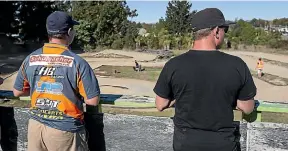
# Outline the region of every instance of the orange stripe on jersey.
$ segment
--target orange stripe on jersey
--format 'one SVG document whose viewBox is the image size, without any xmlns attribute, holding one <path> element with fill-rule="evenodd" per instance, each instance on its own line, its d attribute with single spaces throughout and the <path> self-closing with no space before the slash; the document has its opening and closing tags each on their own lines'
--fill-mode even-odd
<svg viewBox="0 0 288 151">
<path fill-rule="evenodd" d="M 86 100 L 87 99 L 86 90 L 85 92 L 84 84 L 81 78 L 79 66 L 77 66 L 77 79 L 78 89 L 81 96 L 85 98 L 83 99 Z"/>
<path fill-rule="evenodd" d="M 44 98 L 46 99 L 60 101 L 57 107 L 59 111 L 63 112 L 65 114 L 74 118 L 83 120 L 84 116 L 82 111 L 79 110 L 77 106 L 73 104 L 70 100 L 63 95 L 58 95 L 43 93 L 39 93 L 35 91 L 34 91 L 31 98 L 31 108 L 37 107 L 34 105 L 36 104 L 36 100 L 40 98 Z"/>
<path fill-rule="evenodd" d="M 69 49 L 65 46 L 57 44 L 50 43 L 46 43 L 43 48 L 43 54 L 61 54 L 66 50 L 67 50 Z"/>
<path fill-rule="evenodd" d="M 80 74 L 79 65 L 77 65 L 77 71 L 76 69 L 77 73 L 76 71 L 77 75 L 77 86 L 80 86 L 78 85 L 80 80 L 81 75 Z"/>
<path fill-rule="evenodd" d="M 80 79 L 78 84 L 79 90 L 79 94 L 80 92 L 81 96 L 83 96 L 86 101 L 87 97 L 84 86 L 84 84 L 81 78 Z"/>
<path fill-rule="evenodd" d="M 27 81 L 27 79 L 25 73 L 24 62 L 21 66 L 21 70 L 22 76 L 25 78 L 23 79 Z"/>
<path fill-rule="evenodd" d="M 40 93 L 35 90 L 32 95 L 31 100 L 31 108 L 32 108 L 36 107 L 36 103 L 37 99 L 47 99 L 52 100 L 59 101 L 59 103 L 57 107 L 58 110 L 69 116 L 79 119 L 83 120 L 84 116 L 82 111 L 73 103 L 64 95 L 59 94 L 59 95 L 56 94 Z M 40 81 L 45 82 L 49 82 L 54 83 L 55 81 L 56 80 L 48 76 L 45 76 L 40 78 Z"/>
<path fill-rule="evenodd" d="M 25 74 L 24 62 L 21 67 L 21 73 L 24 79 L 23 82 L 23 86 L 22 91 L 25 92 L 30 91 L 30 86 Z"/>
</svg>

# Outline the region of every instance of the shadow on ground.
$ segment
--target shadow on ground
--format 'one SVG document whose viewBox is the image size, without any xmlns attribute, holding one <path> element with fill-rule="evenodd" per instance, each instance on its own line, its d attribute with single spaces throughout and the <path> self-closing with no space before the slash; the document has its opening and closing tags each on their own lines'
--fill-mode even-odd
<svg viewBox="0 0 288 151">
<path fill-rule="evenodd" d="M 8 55 L 1 55 L 0 58 L 0 74 L 8 74 L 18 71 L 23 61 L 28 54 L 12 54 Z"/>
</svg>

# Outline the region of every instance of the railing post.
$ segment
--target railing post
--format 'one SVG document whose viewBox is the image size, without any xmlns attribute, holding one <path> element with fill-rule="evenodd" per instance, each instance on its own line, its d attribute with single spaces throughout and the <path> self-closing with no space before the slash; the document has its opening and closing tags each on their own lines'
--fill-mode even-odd
<svg viewBox="0 0 288 151">
<path fill-rule="evenodd" d="M 262 122 L 262 111 L 257 111 L 257 117 L 256 121 L 258 122 Z"/>
<path fill-rule="evenodd" d="M 100 102 L 98 105 L 98 112 L 101 113 L 102 113 L 102 104 Z"/>
</svg>

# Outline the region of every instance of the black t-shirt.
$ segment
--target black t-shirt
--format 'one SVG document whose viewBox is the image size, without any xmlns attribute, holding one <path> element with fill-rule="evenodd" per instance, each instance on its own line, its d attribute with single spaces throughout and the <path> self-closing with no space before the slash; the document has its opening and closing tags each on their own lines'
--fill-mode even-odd
<svg viewBox="0 0 288 151">
<path fill-rule="evenodd" d="M 224 137 L 230 137 L 232 139 L 235 128 L 233 124 L 233 109 L 236 107 L 237 99 L 242 100 L 248 100 L 253 98 L 256 94 L 256 88 L 249 69 L 244 61 L 238 57 L 221 52 L 217 50 L 213 51 L 202 51 L 190 50 L 190 51 L 172 59 L 167 62 L 164 67 L 155 86 L 154 91 L 158 96 L 171 100 L 176 99 L 174 122 L 176 128 L 184 128 L 191 131 L 193 135 L 193 131 L 198 135 L 194 138 L 201 139 L 212 139 L 217 137 L 208 137 L 220 134 Z M 197 136 L 203 133 L 204 136 Z"/>
</svg>

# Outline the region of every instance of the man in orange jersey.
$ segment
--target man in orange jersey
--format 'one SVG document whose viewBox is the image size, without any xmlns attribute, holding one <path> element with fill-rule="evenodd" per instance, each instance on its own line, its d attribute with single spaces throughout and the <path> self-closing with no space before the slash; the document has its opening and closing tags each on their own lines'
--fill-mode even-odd
<svg viewBox="0 0 288 151">
<path fill-rule="evenodd" d="M 263 76 L 263 72 L 264 62 L 263 63 L 262 58 L 259 58 L 257 62 L 257 66 L 256 66 L 258 77 L 262 77 Z"/>
<path fill-rule="evenodd" d="M 74 53 L 69 50 L 69 46 L 73 41 L 75 34 L 73 26 L 80 24 L 74 20 L 66 12 L 56 11 L 48 16 L 46 23 L 47 30 L 49 39 L 49 43 L 44 44 L 44 46 L 30 54 L 23 62 L 20 68 L 15 82 L 13 91 L 15 96 L 19 96 L 27 94 L 31 96 L 31 107 L 30 112 L 31 116 L 28 127 L 28 151 L 42 151 L 46 150 L 61 151 L 88 151 L 88 148 L 84 124 L 83 103 L 94 106 L 98 105 L 100 92 L 98 82 L 92 69 L 86 61 Z"/>
</svg>

